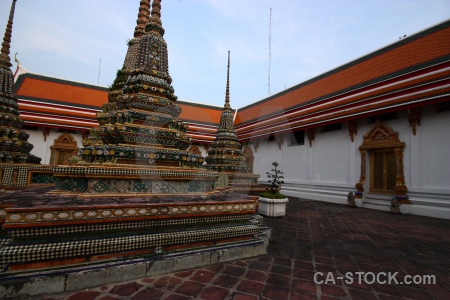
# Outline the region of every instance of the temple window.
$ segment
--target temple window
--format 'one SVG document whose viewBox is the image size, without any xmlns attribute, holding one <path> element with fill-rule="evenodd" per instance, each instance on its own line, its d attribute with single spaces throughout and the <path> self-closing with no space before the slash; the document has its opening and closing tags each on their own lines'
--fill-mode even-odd
<svg viewBox="0 0 450 300">
<path fill-rule="evenodd" d="M 378 115 L 370 117 L 370 119 L 369 123 L 374 123 L 379 120 L 380 121 L 386 122 L 387 121 L 398 119 L 398 114 L 395 110 L 395 112 L 391 112 L 385 113 Z"/>
<path fill-rule="evenodd" d="M 328 124 L 323 126 L 322 131 L 322 133 L 334 131 L 341 130 L 342 128 L 342 123 L 331 123 L 333 124 Z"/>
<path fill-rule="evenodd" d="M 304 144 L 305 133 L 304 130 L 297 130 L 299 131 L 294 131 L 290 136 L 290 141 L 289 146 L 305 145 Z"/>
<path fill-rule="evenodd" d="M 26 125 L 22 127 L 23 130 L 36 131 L 40 130 L 39 129 L 39 127 L 37 126 Z"/>
<path fill-rule="evenodd" d="M 75 130 L 74 130 L 58 129 L 58 132 L 62 133 L 75 134 L 78 132 Z"/>
<path fill-rule="evenodd" d="M 441 113 L 439 112 L 443 112 L 450 111 L 450 101 L 444 101 L 446 102 L 441 102 L 437 104 L 437 108 L 436 112 Z"/>
</svg>

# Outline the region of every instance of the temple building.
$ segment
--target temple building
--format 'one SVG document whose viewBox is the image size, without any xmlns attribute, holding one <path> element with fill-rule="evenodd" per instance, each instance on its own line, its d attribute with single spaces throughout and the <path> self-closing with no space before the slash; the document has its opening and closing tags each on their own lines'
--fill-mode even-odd
<svg viewBox="0 0 450 300">
<path fill-rule="evenodd" d="M 271 161 L 277 161 L 284 173 L 283 193 L 302 198 L 346 204 L 348 192 L 354 192 L 357 206 L 390 211 L 391 205 L 399 204 L 400 212 L 435 217 L 450 218 L 450 171 L 450 161 L 447 154 L 450 144 L 448 129 L 450 122 L 450 20 L 396 42 L 328 72 L 258 102 L 239 109 L 235 125 L 240 142 L 250 142 L 254 155 L 254 172 L 260 174 L 270 169 Z"/>
</svg>

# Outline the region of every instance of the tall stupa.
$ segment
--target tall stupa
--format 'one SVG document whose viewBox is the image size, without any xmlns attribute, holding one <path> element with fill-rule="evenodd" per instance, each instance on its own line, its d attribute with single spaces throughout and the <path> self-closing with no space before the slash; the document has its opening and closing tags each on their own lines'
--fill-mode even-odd
<svg viewBox="0 0 450 300">
<path fill-rule="evenodd" d="M 180 106 L 175 103 L 177 99 L 172 86 L 172 79 L 169 74 L 167 45 L 163 37 L 165 32 L 161 20 L 161 1 L 153 1 L 152 5 L 151 14 L 149 14 L 150 0 L 142 0 L 140 4 L 137 23 L 134 33 L 134 38 L 128 42 L 128 49 L 122 69 L 118 73 L 109 93 L 109 103 L 105 104 L 102 111 L 96 115 L 100 126 L 91 130 L 91 138 L 84 142 L 84 147 L 81 151 L 82 163 L 108 163 L 157 166 L 181 167 L 185 166 L 198 167 L 203 164 L 203 158 L 186 152 L 193 139 L 186 133 L 188 125 L 177 118 L 181 112 Z"/>
<path fill-rule="evenodd" d="M 74 283 L 79 289 L 124 279 L 116 274 L 127 274 L 128 279 L 140 278 L 163 273 L 265 254 L 268 242 L 267 228 L 262 223 L 262 217 L 257 214 L 258 197 L 232 192 L 225 184 L 227 174 L 202 168 L 203 158 L 186 152 L 192 138 L 186 134 L 187 125 L 178 118 L 180 111 L 168 71 L 168 56 L 161 19 L 161 0 L 153 0 L 149 15 L 150 1 L 140 1 L 138 19 L 134 37 L 129 43 L 125 62 L 111 89 L 109 101 L 98 115 L 99 126 L 92 130 L 90 138 L 84 142 L 80 155 L 71 159 L 71 165 L 52 166 L 53 175 L 56 179 L 55 189 L 42 195 L 32 189 L 24 196 L 19 191 L 5 201 L 5 221 L 0 237 L 0 276 L 27 281 L 27 289 L 36 276 L 40 291 L 47 282 L 50 289 L 57 278 L 67 287 Z M 13 295 L 16 289 L 12 287 L 8 290 Z"/>
<path fill-rule="evenodd" d="M 128 49 L 122 69 L 118 73 L 109 93 L 109 101 L 97 115 L 99 126 L 92 129 L 90 137 L 84 141 L 78 157 L 71 159 L 71 167 L 56 167 L 53 175 L 57 178 L 55 192 L 66 192 L 78 194 L 122 194 L 137 195 L 203 193 L 213 192 L 218 174 L 201 168 L 205 158 L 186 152 L 192 141 L 192 137 L 187 134 L 188 125 L 179 119 L 181 108 L 176 102 L 172 80 L 169 74 L 167 45 L 163 37 L 165 32 L 161 20 L 161 0 L 154 0 L 150 7 L 150 0 L 141 0 L 134 36 L 128 43 Z"/>
<path fill-rule="evenodd" d="M 29 153 L 33 149 L 33 145 L 28 142 L 29 134 L 20 128 L 25 125 L 20 118 L 18 108 L 18 99 L 14 92 L 14 77 L 10 67 L 12 66 L 10 58 L 10 49 L 14 11 L 15 11 L 16 0 L 13 0 L 8 21 L 5 32 L 1 49 L 0 58 L 0 163 L 24 163 L 39 164 L 41 159 Z"/>
</svg>

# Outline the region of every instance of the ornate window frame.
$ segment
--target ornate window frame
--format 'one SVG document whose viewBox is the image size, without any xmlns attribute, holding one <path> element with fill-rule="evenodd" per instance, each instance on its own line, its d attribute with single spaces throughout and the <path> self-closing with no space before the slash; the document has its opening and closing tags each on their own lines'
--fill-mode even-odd
<svg viewBox="0 0 450 300">
<path fill-rule="evenodd" d="M 362 199 L 366 177 L 367 162 L 366 164 L 367 151 L 378 149 L 390 148 L 394 150 L 396 162 L 396 179 L 395 190 L 394 190 L 396 199 L 400 202 L 409 203 L 407 193 L 407 188 L 405 184 L 403 160 L 403 155 L 405 144 L 398 137 L 399 133 L 395 131 L 387 124 L 378 120 L 372 127 L 367 134 L 364 135 L 362 144 L 359 148 L 361 155 L 361 173 L 359 182 L 354 186 L 358 189 L 354 197 Z"/>
<path fill-rule="evenodd" d="M 76 156 L 79 150 L 77 143 L 77 142 L 71 134 L 67 133 L 64 133 L 60 135 L 54 140 L 54 144 L 50 147 L 51 151 L 50 161 L 50 165 L 56 165 L 58 161 L 58 156 L 60 151 L 72 151 L 74 156 Z"/>
</svg>

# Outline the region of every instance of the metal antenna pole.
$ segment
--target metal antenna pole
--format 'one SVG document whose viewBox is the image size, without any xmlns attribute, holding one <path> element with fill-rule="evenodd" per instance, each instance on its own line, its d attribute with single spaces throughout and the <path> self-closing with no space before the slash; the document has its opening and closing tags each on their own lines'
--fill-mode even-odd
<svg viewBox="0 0 450 300">
<path fill-rule="evenodd" d="M 101 70 L 101 58 L 99 64 L 98 80 L 98 86 L 99 84 Z"/>
</svg>

